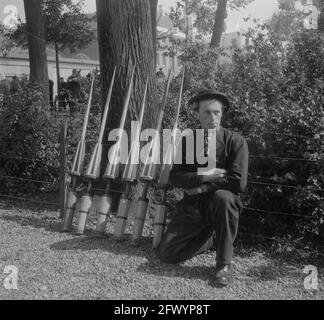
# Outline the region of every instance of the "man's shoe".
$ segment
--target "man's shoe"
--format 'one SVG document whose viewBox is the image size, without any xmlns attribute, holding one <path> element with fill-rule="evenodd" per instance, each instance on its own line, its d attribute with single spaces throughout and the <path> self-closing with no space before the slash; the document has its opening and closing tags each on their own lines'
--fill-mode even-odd
<svg viewBox="0 0 324 320">
<path fill-rule="evenodd" d="M 231 264 L 218 264 L 217 262 L 216 266 L 215 283 L 215 284 L 219 286 L 226 286 L 230 284 L 232 280 L 233 272 L 233 268 Z"/>
</svg>

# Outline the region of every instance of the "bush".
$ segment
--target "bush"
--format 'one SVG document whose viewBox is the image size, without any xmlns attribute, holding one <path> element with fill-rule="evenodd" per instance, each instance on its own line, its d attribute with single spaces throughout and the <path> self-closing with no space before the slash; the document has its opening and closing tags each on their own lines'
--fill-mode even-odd
<svg viewBox="0 0 324 320">
<path fill-rule="evenodd" d="M 57 190 L 58 184 L 59 161 L 58 140 L 58 131 L 56 130 L 56 123 L 49 119 L 47 115 L 37 107 L 37 103 L 40 93 L 30 90 L 28 86 L 24 86 L 15 94 L 4 95 L 0 103 L 0 178 L 1 182 L 0 189 L 0 193 L 13 194 L 32 194 L 41 191 L 46 191 Z M 16 179 L 3 178 L 8 176 L 18 178 Z M 34 182 L 37 180 L 47 182 L 47 183 Z M 28 181 L 23 179 L 31 179 L 35 181 Z"/>
<path fill-rule="evenodd" d="M 224 127 L 240 132 L 248 141 L 250 154 L 249 179 L 248 189 L 243 199 L 246 207 L 241 220 L 241 231 L 249 233 L 254 233 L 270 236 L 294 235 L 315 237 L 324 233 L 324 156 L 319 135 L 323 113 L 324 97 L 323 93 L 324 67 L 322 61 L 324 61 L 323 41 L 315 33 L 304 31 L 294 35 L 286 50 L 273 32 L 250 31 L 249 36 L 252 40 L 252 45 L 244 48 L 233 50 L 233 55 L 230 63 L 224 52 L 218 52 L 202 44 L 193 44 L 189 46 L 183 56 L 186 62 L 186 74 L 184 98 L 185 102 L 197 91 L 202 88 L 215 88 L 226 93 L 232 102 L 232 107 L 224 118 Z M 169 110 L 166 124 L 170 126 L 178 95 L 180 79 L 176 79 L 172 84 Z M 183 106 L 180 118 L 180 128 L 195 126 L 189 107 Z M 270 214 L 263 211 L 273 211 L 277 214 Z M 280 215 L 281 211 L 288 215 Z"/>
<path fill-rule="evenodd" d="M 91 106 L 91 114 L 96 115 L 100 115 L 101 99 L 101 94 L 100 77 L 99 73 L 95 70 L 95 79 L 94 83 L 92 99 Z M 87 104 L 89 97 L 91 85 L 91 81 L 92 81 L 90 74 L 88 76 L 84 77 L 80 77 L 80 94 L 81 98 L 79 102 L 80 109 L 81 113 L 86 111 Z"/>
<path fill-rule="evenodd" d="M 59 146 L 59 135 L 62 118 L 56 118 L 52 115 L 48 115 L 36 107 L 38 98 L 40 93 L 30 90 L 26 83 L 17 94 L 11 94 L 3 95 L 0 105 L 0 181 L 1 179 L 0 193 L 15 195 L 25 195 L 39 194 L 39 192 L 45 192 L 58 191 L 59 185 L 60 153 Z M 71 169 L 77 146 L 81 136 L 84 118 L 84 113 L 74 113 L 68 118 L 66 156 L 67 160 L 67 164 L 66 173 Z M 86 142 L 86 156 L 85 163 L 87 164 L 89 160 L 91 150 L 97 141 L 100 121 L 100 115 L 96 115 L 98 112 L 98 92 L 94 97 L 92 105 L 87 129 Z M 86 108 L 90 86 L 83 85 L 85 92 L 81 110 Z M 87 82 L 87 78 L 83 78 L 83 82 Z M 48 183 L 35 182 L 37 181 L 48 182 Z"/>
</svg>

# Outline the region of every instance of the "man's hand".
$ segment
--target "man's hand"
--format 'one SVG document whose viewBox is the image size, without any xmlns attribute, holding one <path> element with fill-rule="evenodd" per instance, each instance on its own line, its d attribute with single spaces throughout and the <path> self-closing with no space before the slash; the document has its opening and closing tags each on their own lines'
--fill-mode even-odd
<svg viewBox="0 0 324 320">
<path fill-rule="evenodd" d="M 199 174 L 203 176 L 203 181 L 206 182 L 217 182 L 218 177 L 219 178 L 223 178 L 225 176 L 226 172 L 226 170 L 218 168 L 216 168 L 206 171 L 201 171 Z"/>
<path fill-rule="evenodd" d="M 191 196 L 194 195 L 205 193 L 207 192 L 207 185 L 205 184 L 202 185 L 196 188 L 186 189 L 184 191 L 186 194 Z"/>
</svg>

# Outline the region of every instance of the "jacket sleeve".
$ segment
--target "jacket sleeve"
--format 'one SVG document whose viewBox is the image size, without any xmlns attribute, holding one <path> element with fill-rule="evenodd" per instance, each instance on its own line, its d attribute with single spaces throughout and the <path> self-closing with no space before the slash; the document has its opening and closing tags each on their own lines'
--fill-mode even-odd
<svg viewBox="0 0 324 320">
<path fill-rule="evenodd" d="M 208 183 L 208 193 L 218 189 L 223 189 L 228 190 L 236 194 L 244 192 L 247 184 L 248 166 L 249 159 L 249 155 L 247 143 L 245 139 L 240 136 L 236 136 L 230 143 L 229 164 L 228 169 L 226 175 L 222 178 L 217 178 L 215 181 Z"/>
<path fill-rule="evenodd" d="M 182 154 L 181 159 L 181 163 L 174 164 L 172 169 L 170 173 L 170 181 L 173 186 L 177 188 L 181 188 L 188 189 L 198 187 L 203 184 L 203 180 L 201 175 L 198 175 L 196 168 L 192 169 L 194 167 L 191 165 L 186 163 L 186 148 L 185 137 L 182 140 L 182 149 L 181 147 Z M 180 152 L 179 148 L 176 152 Z"/>
</svg>

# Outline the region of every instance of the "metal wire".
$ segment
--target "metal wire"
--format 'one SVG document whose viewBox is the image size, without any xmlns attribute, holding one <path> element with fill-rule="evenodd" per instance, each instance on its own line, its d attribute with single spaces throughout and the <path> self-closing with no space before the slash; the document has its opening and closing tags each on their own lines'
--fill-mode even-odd
<svg viewBox="0 0 324 320">
<path fill-rule="evenodd" d="M 8 179 L 16 180 L 27 181 L 39 183 L 46 184 L 53 184 L 56 182 L 54 181 L 50 182 L 46 181 L 35 180 L 33 179 L 25 178 L 21 178 L 10 176 L 1 176 L 0 174 L 0 180 L 1 178 Z"/>
<path fill-rule="evenodd" d="M 265 135 L 274 135 L 285 136 L 292 137 L 305 138 L 314 140 L 318 140 L 319 139 L 313 136 L 298 135 L 294 134 L 285 133 L 277 132 L 263 131 L 262 134 Z"/>
<path fill-rule="evenodd" d="M 299 161 L 312 162 L 317 163 L 324 164 L 324 160 L 313 160 L 301 158 L 294 158 L 286 157 L 264 156 L 250 155 L 250 158 L 259 158 L 272 159 L 276 160 L 291 161 Z"/>
<path fill-rule="evenodd" d="M 281 238 L 280 240 L 279 238 L 274 236 L 272 237 L 267 237 L 267 236 L 251 234 L 242 232 L 238 232 L 238 235 L 245 236 L 252 238 L 262 239 L 271 241 L 276 242 L 280 242 Z M 324 246 L 322 245 L 316 245 L 316 248 L 324 248 Z"/>
<path fill-rule="evenodd" d="M 44 161 L 46 159 L 41 160 L 43 159 L 36 159 L 28 158 L 20 157 L 16 157 L 6 156 L 0 155 L 0 158 L 4 159 L 15 160 L 31 161 L 31 162 L 35 161 L 40 162 Z"/>
<path fill-rule="evenodd" d="M 272 211 L 260 209 L 247 207 L 243 207 L 243 209 L 251 211 L 264 213 L 267 214 L 273 214 L 278 215 L 291 216 L 304 218 L 315 219 L 316 217 L 311 216 L 307 215 L 291 214 L 286 212 Z"/>
<path fill-rule="evenodd" d="M 33 202 L 43 204 L 59 206 L 59 203 L 56 203 L 44 201 L 32 199 L 20 197 L 13 196 L 2 194 L 0 194 L 0 197 L 10 198 L 13 199 L 23 201 Z"/>
<path fill-rule="evenodd" d="M 260 182 L 252 181 L 248 180 L 248 184 L 258 185 L 271 186 L 291 188 L 298 190 L 305 187 L 306 186 L 295 186 L 282 184 L 270 183 Z M 311 189 L 314 191 L 320 191 L 324 192 L 324 189 Z"/>
</svg>

